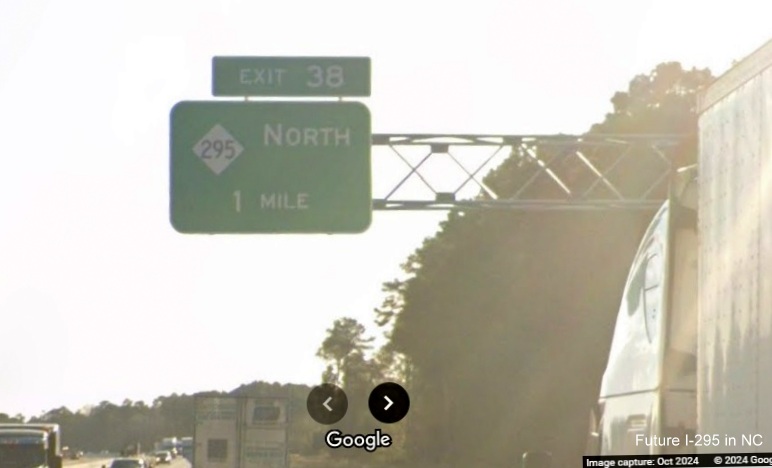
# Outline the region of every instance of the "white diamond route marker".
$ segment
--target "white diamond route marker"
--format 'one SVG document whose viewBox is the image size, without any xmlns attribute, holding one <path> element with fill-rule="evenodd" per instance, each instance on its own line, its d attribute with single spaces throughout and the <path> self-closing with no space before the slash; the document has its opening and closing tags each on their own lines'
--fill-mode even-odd
<svg viewBox="0 0 772 468">
<path fill-rule="evenodd" d="M 223 171 L 244 151 L 244 147 L 220 124 L 216 124 L 193 147 L 193 151 L 217 176 Z"/>
</svg>

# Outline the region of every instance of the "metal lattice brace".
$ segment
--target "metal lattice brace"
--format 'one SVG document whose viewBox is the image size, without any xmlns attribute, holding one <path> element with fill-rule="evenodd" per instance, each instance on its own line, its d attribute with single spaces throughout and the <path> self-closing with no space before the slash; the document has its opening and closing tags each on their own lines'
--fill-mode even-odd
<svg viewBox="0 0 772 468">
<path fill-rule="evenodd" d="M 553 210 L 601 209 L 646 210 L 658 208 L 667 196 L 667 185 L 673 172 L 672 153 L 687 137 L 683 135 L 495 135 L 375 134 L 372 138 L 374 158 L 380 148 L 398 157 L 406 166 L 404 175 L 382 196 L 373 200 L 374 210 L 452 210 L 485 209 Z M 429 174 L 425 166 L 434 158 L 445 158 L 463 171 L 463 178 L 448 191 L 435 188 L 445 176 L 441 173 Z M 489 183 L 486 177 L 493 168 L 492 162 L 508 155 L 507 159 L 499 163 L 517 166 L 507 168 L 506 177 L 500 168 L 499 178 L 508 177 L 505 182 Z M 485 155 L 478 155 L 473 163 L 464 164 L 456 153 L 465 147 L 489 148 Z M 405 195 L 405 184 L 417 180 L 429 191 L 429 196 L 418 197 L 413 194 Z M 408 149 L 422 148 L 418 158 L 412 161 L 403 153 Z M 463 199 L 461 192 L 471 185 L 476 193 Z"/>
</svg>

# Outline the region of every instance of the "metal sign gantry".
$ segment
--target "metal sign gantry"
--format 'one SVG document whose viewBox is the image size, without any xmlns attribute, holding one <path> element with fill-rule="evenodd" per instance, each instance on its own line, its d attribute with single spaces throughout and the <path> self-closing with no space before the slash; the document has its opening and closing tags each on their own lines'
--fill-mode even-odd
<svg viewBox="0 0 772 468">
<path fill-rule="evenodd" d="M 673 152 L 687 139 L 688 135 L 664 135 L 642 134 L 631 135 L 605 134 L 564 135 L 374 134 L 372 138 L 374 164 L 379 153 L 389 152 L 404 163 L 402 176 L 382 194 L 374 193 L 373 210 L 455 210 L 488 209 L 549 210 L 596 210 L 600 209 L 649 210 L 658 208 L 667 196 L 667 186 L 674 171 Z M 516 176 L 497 189 L 484 181 L 485 173 L 495 167 L 491 164 L 497 159 L 504 161 L 508 155 L 507 164 L 517 164 Z M 460 169 L 462 176 L 451 188 L 437 188 L 446 176 L 436 170 L 433 175 L 426 167 L 436 158 L 444 158 Z M 404 195 L 406 183 L 419 181 L 428 196 Z M 484 153 L 462 160 L 459 153 L 470 147 L 488 149 Z M 477 193 L 468 196 L 470 185 Z"/>
</svg>

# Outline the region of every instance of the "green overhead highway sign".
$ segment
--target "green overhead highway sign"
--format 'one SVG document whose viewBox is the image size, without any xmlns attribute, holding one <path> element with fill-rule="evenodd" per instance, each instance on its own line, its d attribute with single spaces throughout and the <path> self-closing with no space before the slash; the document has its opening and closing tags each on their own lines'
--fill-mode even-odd
<svg viewBox="0 0 772 468">
<path fill-rule="evenodd" d="M 330 96 L 338 97 L 347 96 L 365 97 L 370 95 L 370 58 L 366 57 L 213 57 L 213 66 L 212 93 L 215 96 L 294 96 L 299 97 Z"/>
<path fill-rule="evenodd" d="M 204 102 L 185 101 L 175 105 L 171 112 L 170 213 L 172 226 L 181 233 L 353 233 L 367 230 L 371 220 L 372 200 L 370 163 L 371 129 L 369 109 L 357 102 Z"/>
</svg>

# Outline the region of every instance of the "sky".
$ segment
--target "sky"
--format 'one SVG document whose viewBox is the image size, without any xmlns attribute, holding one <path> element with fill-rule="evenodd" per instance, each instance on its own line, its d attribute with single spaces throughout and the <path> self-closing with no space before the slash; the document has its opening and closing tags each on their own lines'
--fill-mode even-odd
<svg viewBox="0 0 772 468">
<path fill-rule="evenodd" d="M 318 384 L 324 364 L 314 355 L 335 318 L 355 317 L 377 335 L 373 311 L 383 300 L 381 284 L 401 275 L 399 265 L 436 229 L 443 212 L 375 212 L 369 230 L 357 235 L 183 235 L 169 223 L 169 111 L 178 101 L 224 99 L 211 97 L 211 57 L 223 55 L 262 56 L 366 56 L 372 59 L 372 96 L 360 100 L 370 109 L 373 133 L 502 134 L 581 133 L 611 110 L 609 99 L 636 74 L 649 72 L 658 62 L 671 61 L 721 72 L 772 37 L 767 15 L 756 0 L 725 2 L 638 0 L 625 1 L 575 0 L 446 2 L 394 0 L 387 2 L 288 0 L 276 1 L 98 0 L 3 0 L 0 21 L 0 326 L 0 412 L 34 416 L 61 405 L 73 409 L 104 401 L 151 400 L 160 395 L 231 389 L 256 380 Z M 390 154 L 373 152 L 374 197 L 383 196 L 397 177 Z"/>
</svg>

